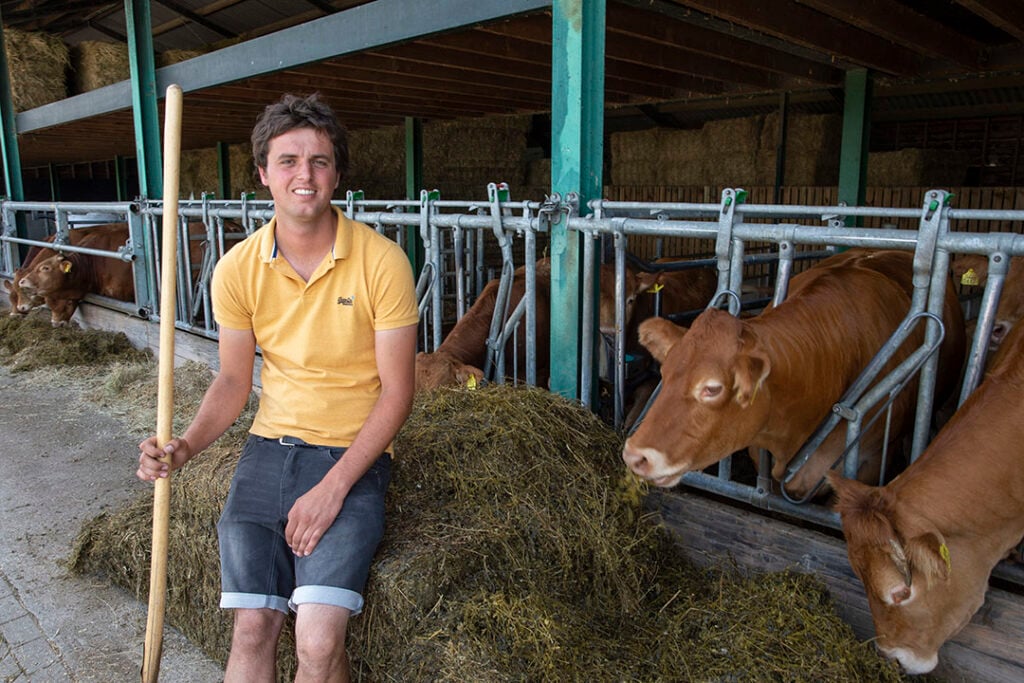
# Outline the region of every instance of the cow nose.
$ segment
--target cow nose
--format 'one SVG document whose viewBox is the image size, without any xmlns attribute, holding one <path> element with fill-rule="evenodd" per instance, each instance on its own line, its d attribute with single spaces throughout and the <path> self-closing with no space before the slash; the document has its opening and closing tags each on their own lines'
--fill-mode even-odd
<svg viewBox="0 0 1024 683">
<path fill-rule="evenodd" d="M 893 605 L 898 605 L 911 597 L 911 588 L 905 585 L 897 589 L 893 589 L 891 592 L 891 600 Z"/>
<path fill-rule="evenodd" d="M 647 458 L 643 452 L 631 446 L 628 440 L 623 449 L 622 458 L 629 468 L 638 474 L 643 475 L 648 468 L 648 463 Z"/>
</svg>

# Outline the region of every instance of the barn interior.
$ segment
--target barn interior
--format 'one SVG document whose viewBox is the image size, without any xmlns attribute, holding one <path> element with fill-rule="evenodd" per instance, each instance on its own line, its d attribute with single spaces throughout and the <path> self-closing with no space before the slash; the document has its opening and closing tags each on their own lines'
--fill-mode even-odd
<svg viewBox="0 0 1024 683">
<path fill-rule="evenodd" d="M 562 0 L 485 0 L 418 3 L 401 0 L 190 0 L 93 3 L 5 0 L 0 5 L 9 96 L 3 100 L 4 176 L 7 200 L 44 203 L 157 201 L 161 195 L 161 128 L 164 90 L 174 82 L 184 89 L 180 197 L 267 200 L 253 177 L 248 138 L 259 111 L 281 92 L 321 92 L 350 129 L 353 169 L 345 189 L 377 201 L 417 200 L 422 189 L 439 189 L 441 198 L 472 201 L 467 214 L 489 200 L 488 183 L 507 183 L 512 200 L 542 201 L 551 193 L 579 192 L 586 201 L 720 203 L 727 188 L 743 188 L 756 205 L 863 206 L 890 212 L 861 221 L 866 227 L 916 227 L 918 218 L 897 218 L 896 209 L 919 210 L 930 189 L 942 188 L 955 208 L 1012 212 L 1006 220 L 976 220 L 967 229 L 1021 234 L 1024 208 L 1024 7 L 1015 0 L 894 0 L 858 4 L 842 0 L 612 0 L 576 5 Z M 791 551 L 768 560 L 752 545 L 744 552 L 735 542 L 751 535 L 748 509 L 664 495 L 658 503 L 672 523 L 693 530 L 708 508 L 727 520 L 721 539 L 705 538 L 700 552 L 742 554 L 753 564 L 804 563 L 825 572 L 807 552 Z M 1024 659 L 1005 664 L 1005 652 L 958 644 L 951 661 L 975 671 L 1019 671 Z M 670 238 L 659 244 L 631 234 L 630 249 L 647 260 L 666 254 L 709 256 L 709 242 Z M 999 578 L 999 606 L 1013 621 L 1020 587 Z M 799 540 L 816 557 L 832 558 L 838 551 L 833 539 Z M 838 594 L 856 602 L 857 584 L 841 566 Z M 790 528 L 757 528 L 777 544 L 792 543 Z M 862 633 L 871 627 L 865 607 L 850 611 Z M 50 78 L 39 85 L 25 76 L 48 70 Z M 197 220 L 206 210 L 195 204 L 190 217 Z M 214 362 L 208 348 L 194 355 Z M 91 321 L 109 320 L 93 309 Z"/>
</svg>

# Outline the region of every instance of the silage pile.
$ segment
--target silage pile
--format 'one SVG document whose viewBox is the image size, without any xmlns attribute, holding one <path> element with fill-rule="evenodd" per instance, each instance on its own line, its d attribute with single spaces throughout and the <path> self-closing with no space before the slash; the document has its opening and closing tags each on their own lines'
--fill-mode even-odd
<svg viewBox="0 0 1024 683">
<path fill-rule="evenodd" d="M 748 575 L 729 567 L 709 571 L 689 566 L 642 510 L 641 491 L 624 475 L 619 454 L 621 439 L 588 411 L 545 391 L 496 387 L 476 391 L 442 390 L 421 396 L 397 441 L 386 536 L 371 574 L 365 613 L 353 620 L 350 645 L 356 681 L 898 681 L 902 677 L 855 636 L 837 616 L 822 585 L 808 576 L 786 573 Z M 229 616 L 218 610 L 219 584 L 215 525 L 244 434 L 240 426 L 174 476 L 166 618 L 218 661 L 226 658 L 230 631 Z M 145 601 L 148 585 L 151 495 L 140 495 L 136 501 L 84 525 L 70 561 L 77 572 L 99 572 Z M 97 402 L 112 408 L 121 402 L 154 404 L 155 363 L 117 365 L 120 378 L 97 389 Z M 176 411 L 191 416 L 210 373 L 193 367 Z M 279 680 L 290 680 L 294 670 L 292 633 L 287 629 L 280 650 Z"/>
</svg>

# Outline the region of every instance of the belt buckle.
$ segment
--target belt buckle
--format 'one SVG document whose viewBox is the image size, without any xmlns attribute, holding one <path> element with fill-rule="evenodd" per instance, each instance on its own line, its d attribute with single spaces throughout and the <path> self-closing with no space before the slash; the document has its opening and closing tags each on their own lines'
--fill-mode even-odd
<svg viewBox="0 0 1024 683">
<path fill-rule="evenodd" d="M 279 437 L 278 441 L 280 445 L 287 447 L 296 447 L 307 446 L 308 444 L 302 440 L 295 437 L 286 436 Z"/>
</svg>

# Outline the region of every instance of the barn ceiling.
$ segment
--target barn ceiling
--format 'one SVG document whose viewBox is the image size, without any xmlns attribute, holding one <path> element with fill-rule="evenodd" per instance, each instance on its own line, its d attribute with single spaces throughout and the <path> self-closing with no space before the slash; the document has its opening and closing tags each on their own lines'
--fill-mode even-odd
<svg viewBox="0 0 1024 683">
<path fill-rule="evenodd" d="M 845 71 L 865 67 L 875 75 L 872 119 L 892 121 L 1024 114 L 1024 1 L 1012 0 L 607 0 L 605 124 L 606 132 L 655 126 L 693 127 L 707 120 L 776 110 L 784 93 L 792 112 L 841 112 Z M 321 91 L 353 130 L 401 124 L 407 116 L 431 120 L 510 114 L 544 114 L 551 111 L 551 3 L 537 2 L 534 11 L 457 28 L 407 37 L 248 77 L 204 83 L 186 91 L 182 146 L 186 149 L 245 141 L 259 110 L 281 92 Z M 222 62 L 239 62 L 248 45 L 273 49 L 275 38 L 298 26 L 315 26 L 341 11 L 358 21 L 361 12 L 403 7 L 397 0 L 152 0 L 150 7 L 154 51 L 221 49 Z M 17 124 L 23 167 L 135 156 L 134 129 L 126 84 L 104 88 L 112 105 L 95 107 L 97 99 L 78 96 L 19 115 Z M 59 35 L 69 46 L 88 41 L 126 41 L 125 2 L 3 0 L 0 4 L 4 26 Z M 176 75 L 223 65 L 202 57 L 169 68 Z M 465 2 L 425 3 L 438 15 L 448 13 Z M 383 22 L 380 29 L 396 36 L 405 35 Z M 281 38 L 281 50 L 296 48 Z M 396 10 L 395 23 L 406 18 Z"/>
</svg>

